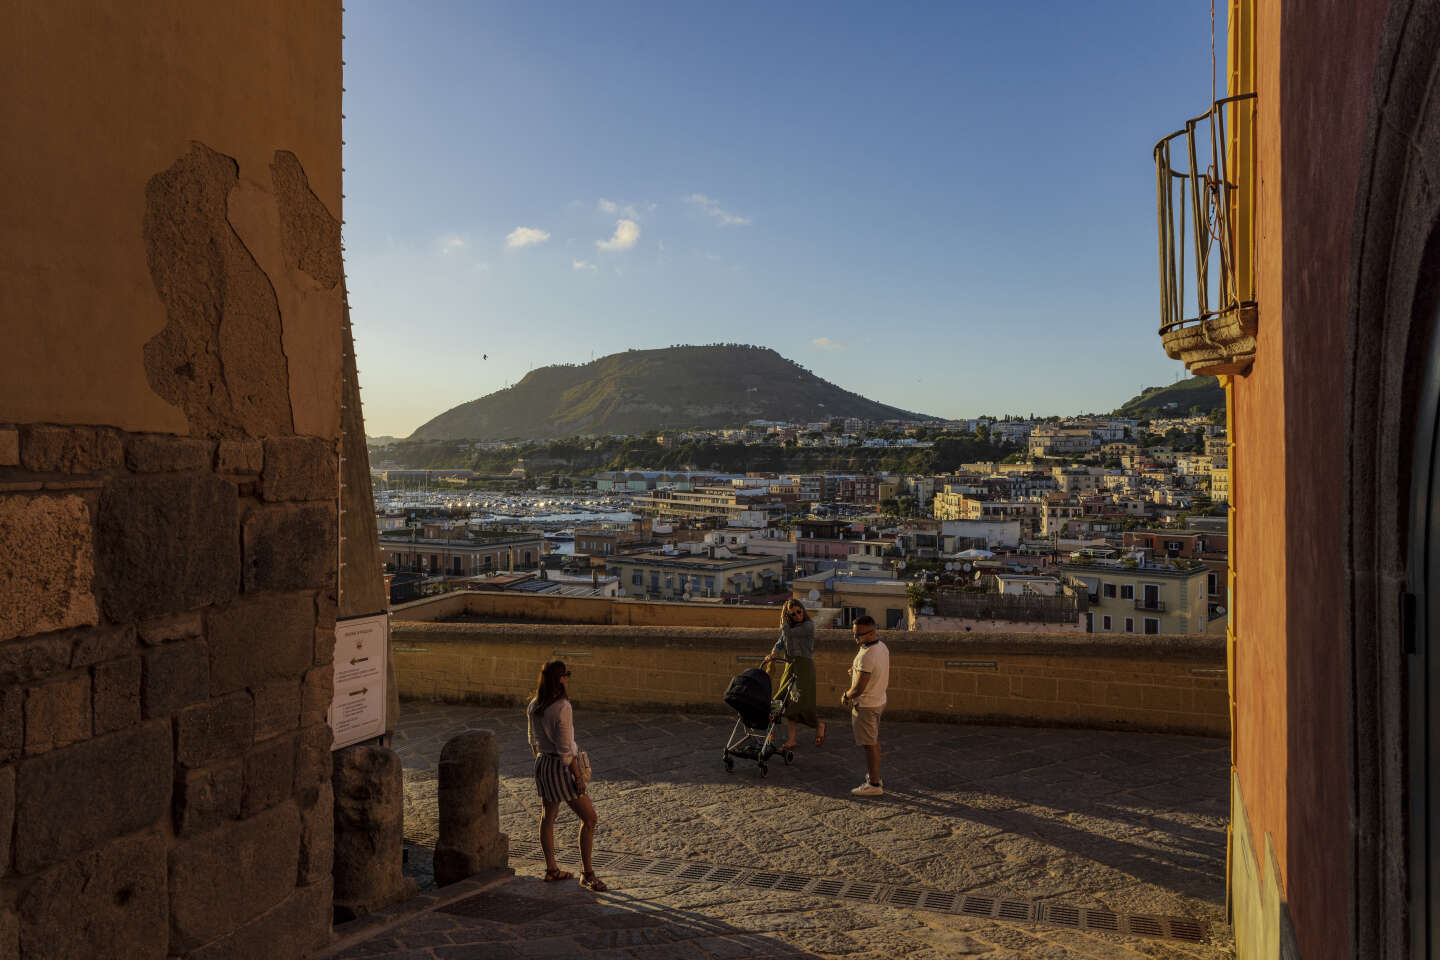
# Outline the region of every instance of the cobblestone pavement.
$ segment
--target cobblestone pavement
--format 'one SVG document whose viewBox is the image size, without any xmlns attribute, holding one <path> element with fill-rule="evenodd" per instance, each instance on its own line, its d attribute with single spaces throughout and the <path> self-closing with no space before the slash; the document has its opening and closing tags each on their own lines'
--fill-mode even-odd
<svg viewBox="0 0 1440 960">
<path fill-rule="evenodd" d="M 793 766 L 773 761 L 766 779 L 748 762 L 727 774 L 719 757 L 734 720 L 720 715 L 600 714 L 583 710 L 576 709 L 577 738 L 596 766 L 592 795 L 601 816 L 596 849 L 876 882 L 1113 911 L 1200 919 L 1212 924 L 1210 942 L 1193 944 L 935 912 L 635 874 L 607 875 L 612 892 L 597 896 L 570 884 L 541 884 L 539 862 L 511 858 L 519 876 L 501 889 L 515 909 L 482 919 L 433 910 L 345 953 L 344 957 L 704 957 L 929 958 L 976 955 L 992 958 L 1228 957 L 1223 920 L 1227 744 L 1213 739 L 1068 730 L 893 722 L 883 724 L 885 797 L 855 800 L 847 792 L 864 777 L 862 758 L 842 720 L 818 751 L 803 736 Z M 465 729 L 494 729 L 500 743 L 502 827 L 517 847 L 534 843 L 539 812 L 520 710 L 406 703 L 395 743 L 406 767 L 406 819 L 414 869 L 424 873 L 424 845 L 433 844 L 436 817 L 435 763 L 444 741 Z M 556 832 L 562 848 L 574 846 L 574 821 L 566 812 Z"/>
</svg>

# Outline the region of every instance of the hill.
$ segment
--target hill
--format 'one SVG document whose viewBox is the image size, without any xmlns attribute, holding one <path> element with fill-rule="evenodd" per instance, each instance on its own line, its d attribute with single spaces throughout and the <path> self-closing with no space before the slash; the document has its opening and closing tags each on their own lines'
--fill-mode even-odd
<svg viewBox="0 0 1440 960">
<path fill-rule="evenodd" d="M 1168 386 L 1147 388 L 1115 411 L 1114 416 L 1148 419 L 1158 416 L 1175 416 L 1188 414 L 1192 408 L 1197 407 L 1207 414 L 1216 409 L 1223 410 L 1225 405 L 1224 391 L 1215 376 L 1195 376 Z"/>
<path fill-rule="evenodd" d="M 533 370 L 513 386 L 450 409 L 416 429 L 410 439 L 542 439 L 587 434 L 639 434 L 653 430 L 736 426 L 755 419 L 807 422 L 847 416 L 865 419 L 931 419 L 874 401 L 825 381 L 771 349 L 735 344 L 625 351 L 581 365 L 556 365 Z"/>
</svg>

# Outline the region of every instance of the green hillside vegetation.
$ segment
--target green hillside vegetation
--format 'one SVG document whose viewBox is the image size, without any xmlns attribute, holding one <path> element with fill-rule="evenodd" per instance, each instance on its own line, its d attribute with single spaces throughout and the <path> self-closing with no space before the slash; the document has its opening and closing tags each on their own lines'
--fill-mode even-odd
<svg viewBox="0 0 1440 960">
<path fill-rule="evenodd" d="M 539 440 L 583 434 L 638 434 L 658 430 L 737 426 L 754 419 L 806 422 L 841 417 L 871 419 L 928 419 L 921 415 L 879 403 L 828 382 L 770 349 L 736 343 L 625 351 L 581 365 L 557 365 L 532 370 L 516 385 L 450 409 L 416 429 L 410 440 Z"/>
<path fill-rule="evenodd" d="M 1186 416 L 1196 409 L 1201 414 L 1208 414 L 1215 410 L 1223 410 L 1225 405 L 1224 391 L 1215 376 L 1195 376 L 1168 386 L 1147 388 L 1116 410 L 1113 416 L 1146 419 L 1170 416 Z"/>
<path fill-rule="evenodd" d="M 407 441 L 370 451 L 372 467 L 388 463 L 416 468 L 461 467 L 499 476 L 522 464 L 531 474 L 559 473 L 584 475 L 603 470 L 634 469 L 690 470 L 735 473 L 754 471 L 795 472 L 865 472 L 888 471 L 906 474 L 949 473 L 965 462 L 1002 459 L 1019 448 L 991 442 L 986 435 L 940 433 L 929 437 L 935 445 L 927 448 L 815 448 L 776 444 L 746 444 L 703 441 L 661 447 L 654 436 L 588 440 L 577 438 L 531 443 L 505 450 L 476 451 L 469 444 L 450 441 Z"/>
</svg>

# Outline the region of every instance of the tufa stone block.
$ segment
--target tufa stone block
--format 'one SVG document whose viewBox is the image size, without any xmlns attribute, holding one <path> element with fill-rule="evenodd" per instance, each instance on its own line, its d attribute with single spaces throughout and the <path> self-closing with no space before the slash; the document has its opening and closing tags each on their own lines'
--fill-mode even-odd
<svg viewBox="0 0 1440 960">
<path fill-rule="evenodd" d="M 328 724 L 320 723 L 302 728 L 297 743 L 294 791 L 298 793 L 316 788 L 332 781 L 334 761 L 332 749 L 334 739 Z"/>
<path fill-rule="evenodd" d="M 178 836 L 189 836 L 206 832 L 227 821 L 238 819 L 241 814 L 244 790 L 244 777 L 243 762 L 237 759 L 219 763 L 203 768 L 186 770 L 177 782 L 173 811 L 175 829 Z"/>
<path fill-rule="evenodd" d="M 275 738 L 257 746 L 244 759 L 244 789 L 242 814 L 247 817 L 284 802 L 292 795 L 296 749 L 296 738 L 292 735 Z"/>
<path fill-rule="evenodd" d="M 143 713 L 146 718 L 165 717 L 208 698 L 210 690 L 209 676 L 210 658 L 207 645 L 203 641 L 195 640 L 150 649 L 144 652 L 141 700 Z"/>
<path fill-rule="evenodd" d="M 234 933 L 198 949 L 189 955 L 189 960 L 302 960 L 327 944 L 331 937 L 330 885 L 328 881 L 297 889 L 280 904 L 243 926 Z"/>
<path fill-rule="evenodd" d="M 98 611 L 93 589 L 95 570 L 90 508 L 81 497 L 69 496 L 0 496 L 0 542 L 6 545 L 0 556 L 0 641 L 15 637 L 97 623 Z"/>
<path fill-rule="evenodd" d="M 335 796 L 334 895 L 336 918 L 342 920 L 365 915 L 404 898 L 407 889 L 402 870 L 403 821 L 403 773 L 399 757 L 390 749 L 374 746 L 353 746 L 335 753 L 332 782 Z"/>
<path fill-rule="evenodd" d="M 126 463 L 130 470 L 141 473 L 192 471 L 205 471 L 211 469 L 211 444 L 199 438 L 151 435 L 132 435 L 127 438 L 125 453 Z"/>
<path fill-rule="evenodd" d="M 19 757 L 23 750 L 23 708 L 26 688 L 16 685 L 8 687 L 0 687 L 0 763 L 7 763 Z"/>
<path fill-rule="evenodd" d="M 30 688 L 26 691 L 25 708 L 25 751 L 27 755 L 39 754 L 88 739 L 92 732 L 90 676 L 82 674 L 50 681 Z"/>
<path fill-rule="evenodd" d="M 204 616 L 198 611 L 189 612 L 147 621 L 139 626 L 139 636 L 143 643 L 149 646 L 155 646 L 176 641 L 202 637 L 204 632 Z"/>
<path fill-rule="evenodd" d="M 299 679 L 310 665 L 314 618 L 313 601 L 308 594 L 268 595 L 243 599 L 209 615 L 210 690 L 213 696 L 259 685 L 271 679 Z"/>
<path fill-rule="evenodd" d="M 334 831 L 334 800 L 333 787 L 327 782 L 317 789 L 308 792 L 306 799 L 301 805 L 301 840 L 298 881 L 303 886 L 330 879 L 333 866 Z"/>
<path fill-rule="evenodd" d="M 19 918 L 14 911 L 6 907 L 0 906 L 0 956 L 7 957 L 20 957 L 19 927 Z"/>
<path fill-rule="evenodd" d="M 122 658 L 132 653 L 135 646 L 136 633 L 133 627 L 98 627 L 72 631 L 72 649 L 70 667 L 76 669 L 89 667 L 103 662 Z"/>
<path fill-rule="evenodd" d="M 500 831 L 498 787 L 498 747 L 494 733 L 488 730 L 475 730 L 451 738 L 442 749 L 438 766 L 438 797 L 439 829 L 434 855 L 434 876 L 437 887 L 452 884 L 484 870 L 503 867 L 508 864 L 508 837 Z"/>
<path fill-rule="evenodd" d="M 207 472 L 112 478 L 102 491 L 96 544 L 101 558 L 99 578 L 106 613 L 114 621 L 127 622 L 190 610 L 201 605 L 226 603 L 238 592 L 239 558 L 235 548 L 240 530 L 235 486 Z"/>
<path fill-rule="evenodd" d="M 255 727 L 255 737 L 258 742 L 283 734 L 295 732 L 300 727 L 301 686 L 299 680 L 291 678 L 271 681 L 252 689 L 251 694 L 254 705 Z"/>
<path fill-rule="evenodd" d="M 21 465 L 32 472 L 97 473 L 117 468 L 122 464 L 123 451 L 119 437 L 113 430 L 76 427 L 34 425 L 21 427 Z"/>
<path fill-rule="evenodd" d="M 100 845 L 105 840 L 150 826 L 169 810 L 172 781 L 171 727 L 167 721 L 153 721 L 23 761 L 18 767 L 14 868 L 27 874 Z"/>
<path fill-rule="evenodd" d="M 19 466 L 19 431 L 13 428 L 0 429 L 0 466 Z"/>
<path fill-rule="evenodd" d="M 334 582 L 338 533 L 334 503 L 308 503 L 260 506 L 248 512 L 243 523 L 244 587 L 245 592 L 274 591 L 318 590 Z"/>
<path fill-rule="evenodd" d="M 19 906 L 22 955 L 28 957 L 103 957 L 107 960 L 157 960 L 166 956 L 168 945 L 166 925 L 167 876 L 164 838 L 154 832 L 115 841 L 39 875 L 21 894 Z"/>
<path fill-rule="evenodd" d="M 99 664 L 92 669 L 93 732 L 97 736 L 135 725 L 141 721 L 141 660 L 138 656 Z"/>
<path fill-rule="evenodd" d="M 300 817 L 293 801 L 248 819 L 229 822 L 216 829 L 181 842 L 170 853 L 170 953 L 182 953 L 232 934 L 282 901 L 294 891 L 299 851 Z"/>
<path fill-rule="evenodd" d="M 26 684 L 46 679 L 67 669 L 71 658 L 71 641 L 67 635 L 53 635 L 34 639 L 0 644 L 0 687 L 16 684 Z"/>
<path fill-rule="evenodd" d="M 333 500 L 338 497 L 338 459 L 333 442 L 321 438 L 298 436 L 268 437 L 264 442 L 264 465 L 261 477 L 261 496 L 267 501 L 304 501 Z"/>
<path fill-rule="evenodd" d="M 241 692 L 185 708 L 176 714 L 176 760 L 188 767 L 198 767 L 217 760 L 243 755 L 253 744 L 253 704 L 248 693 Z"/>
<path fill-rule="evenodd" d="M 257 439 L 221 440 L 218 447 L 215 470 L 219 473 L 233 475 L 257 475 L 261 473 L 263 460 L 263 443 Z"/>
<path fill-rule="evenodd" d="M 14 766 L 0 767 L 0 876 L 9 869 L 15 810 L 15 789 L 16 779 Z"/>
<path fill-rule="evenodd" d="M 305 674 L 302 693 L 301 716 L 301 725 L 324 722 L 326 715 L 334 696 L 334 669 L 332 664 L 321 667 L 314 667 Z"/>
</svg>

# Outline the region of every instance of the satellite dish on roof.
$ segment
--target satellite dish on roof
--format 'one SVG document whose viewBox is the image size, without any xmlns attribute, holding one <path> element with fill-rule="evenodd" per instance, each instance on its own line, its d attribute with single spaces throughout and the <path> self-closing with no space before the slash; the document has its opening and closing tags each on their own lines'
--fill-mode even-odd
<svg viewBox="0 0 1440 960">
<path fill-rule="evenodd" d="M 963 567 L 964 571 L 968 572 L 972 570 L 973 567 L 971 563 L 966 562 Z"/>
<path fill-rule="evenodd" d="M 953 571 L 955 568 L 955 563 L 947 561 L 943 567 L 948 571 Z"/>
<path fill-rule="evenodd" d="M 688 590 L 683 595 L 683 600 L 688 601 L 692 599 L 692 595 Z"/>
<path fill-rule="evenodd" d="M 820 592 L 816 589 L 811 588 L 807 596 L 810 601 L 818 601 L 820 598 Z"/>
</svg>

